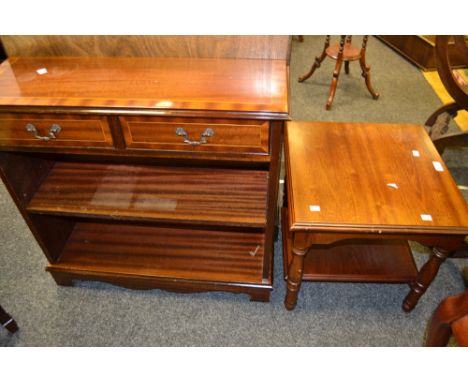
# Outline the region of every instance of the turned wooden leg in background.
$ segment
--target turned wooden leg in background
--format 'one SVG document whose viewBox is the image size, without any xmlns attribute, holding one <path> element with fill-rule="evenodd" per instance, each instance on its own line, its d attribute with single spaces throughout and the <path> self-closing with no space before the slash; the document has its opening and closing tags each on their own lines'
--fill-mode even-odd
<svg viewBox="0 0 468 382">
<path fill-rule="evenodd" d="M 329 96 L 326 105 L 326 110 L 330 110 L 334 98 L 341 69 L 343 61 L 343 54 L 346 36 L 341 36 L 340 41 L 339 51 L 337 57 L 336 63 L 330 88 Z"/>
<path fill-rule="evenodd" d="M 404 300 L 403 305 L 403 309 L 407 312 L 413 310 L 421 297 L 425 292 L 437 274 L 440 266 L 450 254 L 451 252 L 435 247 L 432 250 L 432 254 L 430 258 L 423 266 L 419 272 L 416 280 L 410 284 L 410 291 Z"/>
<path fill-rule="evenodd" d="M 361 50 L 360 59 L 359 58 L 360 65 L 362 72 L 362 76 L 364 77 L 366 86 L 368 90 L 374 99 L 378 99 L 379 95 L 379 93 L 374 90 L 371 84 L 370 75 L 370 67 L 366 65 L 366 57 L 365 59 L 366 52 L 366 48 L 368 36 L 364 36 Z"/>
<path fill-rule="evenodd" d="M 11 333 L 17 332 L 18 328 L 17 324 L 15 321 L 0 305 L 0 324 L 4 327 Z"/>
<path fill-rule="evenodd" d="M 326 51 L 329 46 L 330 42 L 330 37 L 329 34 L 326 38 L 323 50 L 320 56 L 315 57 L 315 61 L 312 66 L 308 73 L 298 78 L 298 82 L 302 82 L 306 80 L 311 77 L 315 70 L 320 67 L 321 63 L 322 63 L 326 56 Z"/>
<path fill-rule="evenodd" d="M 345 44 L 351 45 L 352 43 L 352 37 L 353 36 L 349 35 L 346 37 L 346 41 Z M 349 63 L 350 63 L 349 61 L 345 61 L 345 74 L 347 74 L 348 75 L 350 71 L 349 70 Z"/>
<path fill-rule="evenodd" d="M 289 264 L 287 283 L 287 288 L 286 295 L 284 303 L 286 308 L 289 310 L 293 310 L 297 304 L 297 300 L 302 280 L 303 273 L 303 269 L 304 257 L 308 251 L 294 248 L 292 250 L 292 258 L 290 266 Z"/>
</svg>

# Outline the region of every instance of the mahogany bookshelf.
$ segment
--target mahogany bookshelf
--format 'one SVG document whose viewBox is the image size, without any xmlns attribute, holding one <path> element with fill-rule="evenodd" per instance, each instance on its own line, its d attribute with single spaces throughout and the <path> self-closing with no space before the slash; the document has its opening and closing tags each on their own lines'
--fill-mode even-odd
<svg viewBox="0 0 468 382">
<path fill-rule="evenodd" d="M 97 280 L 137 289 L 158 288 L 185 292 L 224 291 L 249 294 L 253 300 L 268 301 L 272 287 L 273 246 L 277 213 L 281 135 L 284 121 L 288 119 L 288 68 L 286 59 L 243 59 L 178 57 L 14 57 L 0 65 L 0 175 L 20 211 L 49 262 L 47 269 L 59 285 L 71 286 L 75 280 Z"/>
</svg>

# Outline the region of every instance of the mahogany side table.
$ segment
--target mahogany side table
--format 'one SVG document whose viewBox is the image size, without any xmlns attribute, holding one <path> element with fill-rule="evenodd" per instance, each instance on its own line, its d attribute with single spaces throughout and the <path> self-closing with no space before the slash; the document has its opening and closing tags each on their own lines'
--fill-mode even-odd
<svg viewBox="0 0 468 382">
<path fill-rule="evenodd" d="M 431 283 L 444 260 L 461 246 L 468 231 L 468 213 L 467 206 L 452 177 L 423 127 L 418 125 L 303 122 L 287 122 L 285 138 L 286 177 L 285 206 L 282 211 L 282 220 L 285 274 L 287 279 L 286 309 L 294 310 L 302 281 L 343 281 L 409 283 L 410 290 L 403 302 L 403 309 L 408 312 L 412 310 Z M 433 254 L 418 272 L 407 240 L 416 241 L 431 248 Z"/>
</svg>

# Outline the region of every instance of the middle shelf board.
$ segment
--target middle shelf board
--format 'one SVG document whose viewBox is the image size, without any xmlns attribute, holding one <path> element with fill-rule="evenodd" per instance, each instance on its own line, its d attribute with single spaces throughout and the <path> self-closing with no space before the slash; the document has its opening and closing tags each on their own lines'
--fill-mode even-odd
<svg viewBox="0 0 468 382">
<path fill-rule="evenodd" d="M 27 208 L 29 212 L 37 213 L 110 218 L 121 220 L 151 220 L 174 222 L 252 227 L 262 228 L 266 223 L 266 217 L 268 182 L 268 172 L 256 170 L 172 167 L 64 162 L 57 162 L 32 198 Z"/>
</svg>

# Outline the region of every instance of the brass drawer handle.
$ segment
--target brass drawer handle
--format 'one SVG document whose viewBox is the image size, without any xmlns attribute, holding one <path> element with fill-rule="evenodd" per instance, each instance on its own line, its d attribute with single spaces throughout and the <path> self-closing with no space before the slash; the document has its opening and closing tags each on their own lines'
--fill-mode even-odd
<svg viewBox="0 0 468 382">
<path fill-rule="evenodd" d="M 208 142 L 206 138 L 214 136 L 214 130 L 211 128 L 206 128 L 204 132 L 201 135 L 201 139 L 197 141 L 193 141 L 189 139 L 188 134 L 182 127 L 177 127 L 176 130 L 176 134 L 177 136 L 181 136 L 185 137 L 183 142 L 192 145 L 197 145 L 209 143 Z"/>
<path fill-rule="evenodd" d="M 61 127 L 57 124 L 53 124 L 50 128 L 47 136 L 40 136 L 37 129 L 33 124 L 29 123 L 25 126 L 27 132 L 33 134 L 35 138 L 44 141 L 48 141 L 52 139 L 57 139 L 56 135 L 61 132 Z"/>
</svg>

